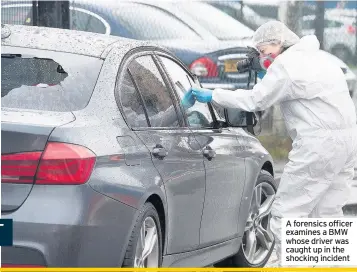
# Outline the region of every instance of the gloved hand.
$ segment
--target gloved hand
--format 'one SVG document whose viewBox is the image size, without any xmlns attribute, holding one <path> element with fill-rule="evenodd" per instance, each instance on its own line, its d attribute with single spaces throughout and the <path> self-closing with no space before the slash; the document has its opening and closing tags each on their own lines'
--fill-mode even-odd
<svg viewBox="0 0 357 272">
<path fill-rule="evenodd" d="M 198 102 L 204 103 L 208 103 L 212 101 L 212 95 L 213 91 L 209 89 L 200 88 L 196 87 L 192 87 L 191 89 L 193 94 Z"/>
<path fill-rule="evenodd" d="M 262 79 L 265 75 L 266 73 L 266 71 L 261 71 L 257 73 L 258 78 Z"/>
<path fill-rule="evenodd" d="M 192 90 L 189 90 L 189 91 L 185 93 L 184 97 L 182 98 L 181 103 L 186 110 L 191 107 L 195 105 L 196 100 L 192 92 Z"/>
</svg>

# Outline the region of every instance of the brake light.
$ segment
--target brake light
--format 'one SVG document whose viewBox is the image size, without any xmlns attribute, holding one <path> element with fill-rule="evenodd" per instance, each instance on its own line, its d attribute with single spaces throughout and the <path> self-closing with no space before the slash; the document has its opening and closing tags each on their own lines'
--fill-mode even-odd
<svg viewBox="0 0 357 272">
<path fill-rule="evenodd" d="M 217 77 L 218 75 L 218 68 L 216 64 L 210 58 L 206 57 L 202 57 L 194 61 L 189 67 L 192 73 L 193 73 L 198 76 L 203 77 Z"/>
<path fill-rule="evenodd" d="M 49 142 L 43 153 L 41 152 L 32 152 L 9 155 L 2 155 L 2 183 L 33 183 L 34 178 L 36 184 L 57 185 L 74 185 L 83 184 L 88 181 L 94 167 L 96 159 L 95 154 L 88 149 L 82 146 L 64 143 Z"/>
<path fill-rule="evenodd" d="M 354 25 L 350 25 L 347 27 L 347 32 L 350 34 L 354 34 L 352 35 L 356 34 L 356 27 L 352 26 Z"/>
<path fill-rule="evenodd" d="M 41 152 L 29 152 L 25 153 L 14 154 L 4 155 L 1 156 L 1 183 L 33 183 L 38 165 L 41 157 Z"/>
</svg>

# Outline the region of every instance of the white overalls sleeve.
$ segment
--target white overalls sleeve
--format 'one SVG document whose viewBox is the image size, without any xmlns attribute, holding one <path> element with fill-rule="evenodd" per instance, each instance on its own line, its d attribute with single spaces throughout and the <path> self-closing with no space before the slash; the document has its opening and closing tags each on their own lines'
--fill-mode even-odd
<svg viewBox="0 0 357 272">
<path fill-rule="evenodd" d="M 237 108 L 249 112 L 262 111 L 267 109 L 274 104 L 291 99 L 291 80 L 286 70 L 280 62 L 276 59 L 267 71 L 261 82 L 257 83 L 251 90 L 238 89 L 234 91 L 229 90 L 217 89 L 214 90 L 212 96 L 212 101 L 222 107 L 227 108 Z"/>
</svg>

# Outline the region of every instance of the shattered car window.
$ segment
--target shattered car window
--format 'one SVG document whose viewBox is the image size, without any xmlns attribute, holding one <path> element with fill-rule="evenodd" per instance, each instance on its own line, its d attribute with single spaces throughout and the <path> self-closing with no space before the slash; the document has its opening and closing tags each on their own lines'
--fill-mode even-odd
<svg viewBox="0 0 357 272">
<path fill-rule="evenodd" d="M 1 107 L 53 111 L 71 111 L 83 109 L 88 104 L 96 83 L 102 64 L 101 60 L 89 57 L 63 53 L 37 50 L 27 50 L 23 53 L 16 49 L 16 51 L 2 52 L 1 61 Z"/>
</svg>

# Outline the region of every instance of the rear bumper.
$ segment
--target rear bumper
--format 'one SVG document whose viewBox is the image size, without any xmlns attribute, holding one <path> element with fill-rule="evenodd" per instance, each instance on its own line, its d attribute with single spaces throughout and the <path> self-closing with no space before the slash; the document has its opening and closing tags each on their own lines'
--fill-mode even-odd
<svg viewBox="0 0 357 272">
<path fill-rule="evenodd" d="M 135 209 L 96 192 L 87 185 L 81 186 L 34 186 L 31 193 L 25 203 L 16 211 L 9 214 L 3 214 L 1 218 L 11 218 L 14 222 L 14 247 L 2 247 L 1 257 L 3 265 L 22 266 L 75 267 L 117 267 L 121 265 L 136 213 Z"/>
</svg>

